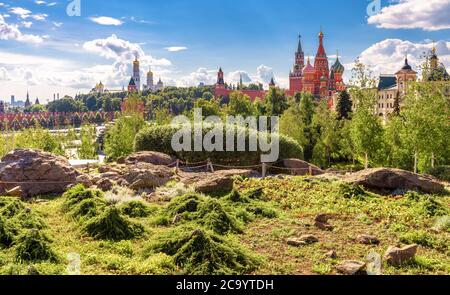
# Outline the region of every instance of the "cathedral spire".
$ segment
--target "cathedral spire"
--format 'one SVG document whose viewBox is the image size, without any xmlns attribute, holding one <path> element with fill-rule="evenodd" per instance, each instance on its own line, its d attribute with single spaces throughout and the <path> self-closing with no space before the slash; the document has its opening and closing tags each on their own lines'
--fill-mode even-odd
<svg viewBox="0 0 450 295">
<path fill-rule="evenodd" d="M 316 56 L 317 57 L 326 57 L 326 55 L 323 43 L 324 35 L 321 28 L 321 30 L 319 34 L 319 45 L 318 50 Z"/>
<path fill-rule="evenodd" d="M 298 45 L 297 53 L 303 53 L 301 41 L 301 37 L 303 36 L 299 35 L 298 38 L 299 38 Z"/>
</svg>

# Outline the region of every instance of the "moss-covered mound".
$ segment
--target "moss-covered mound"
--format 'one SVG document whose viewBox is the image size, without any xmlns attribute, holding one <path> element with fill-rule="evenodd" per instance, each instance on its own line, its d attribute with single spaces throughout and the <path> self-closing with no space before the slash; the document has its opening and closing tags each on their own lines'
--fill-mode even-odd
<svg viewBox="0 0 450 295">
<path fill-rule="evenodd" d="M 63 209 L 67 212 L 73 209 L 73 207 L 80 203 L 84 200 L 89 199 L 104 199 L 103 193 L 99 190 L 91 189 L 86 189 L 83 184 L 79 184 L 70 189 L 63 194 L 63 198 L 65 198 L 65 203 L 64 201 Z"/>
<path fill-rule="evenodd" d="M 126 203 L 122 205 L 120 209 L 123 214 L 133 218 L 142 218 L 147 217 L 152 213 L 152 209 L 147 205 L 140 201 L 132 201 Z"/>
<path fill-rule="evenodd" d="M 42 232 L 32 229 L 27 231 L 19 237 L 15 243 L 16 245 L 16 260 L 19 262 L 33 262 L 46 261 L 57 262 L 58 260 L 57 256 L 50 246 L 50 240 Z"/>
<path fill-rule="evenodd" d="M 9 197 L 0 197 L 0 247 L 4 247 L 8 248 L 12 246 L 14 242 L 23 231 L 31 229 L 40 230 L 44 228 L 45 224 L 41 218 L 30 209 L 26 208 L 24 203 L 17 199 Z"/>
<path fill-rule="evenodd" d="M 130 220 L 125 216 L 121 215 L 120 210 L 115 207 L 108 207 L 99 215 L 92 218 L 85 222 L 83 229 L 87 234 L 96 239 L 112 240 L 114 241 L 127 240 L 135 238 L 141 236 L 144 232 L 144 228 L 142 225 L 135 223 Z"/>
<path fill-rule="evenodd" d="M 169 204 L 164 213 L 169 218 L 175 218 L 175 216 L 180 216 L 181 221 L 189 221 L 194 222 L 211 230 L 219 234 L 224 234 L 232 232 L 237 233 L 241 232 L 241 230 L 236 219 L 229 213 L 225 209 L 221 202 L 212 198 L 193 193 L 188 194 L 174 199 Z"/>
<path fill-rule="evenodd" d="M 13 242 L 14 236 L 13 230 L 12 229 L 8 221 L 4 218 L 0 216 L 0 248 L 6 248 L 10 247 Z"/>
<path fill-rule="evenodd" d="M 80 221 L 87 220 L 96 216 L 103 212 L 106 206 L 106 201 L 103 199 L 96 197 L 95 198 L 91 198 L 85 199 L 78 203 L 73 206 L 72 208 L 69 212 L 70 216 Z"/>
<path fill-rule="evenodd" d="M 218 275 L 245 274 L 249 273 L 256 268 L 259 263 L 258 258 L 232 241 L 228 238 L 222 238 L 211 232 L 204 230 L 188 226 L 182 226 L 166 232 L 160 236 L 153 242 L 147 250 L 151 253 L 156 253 L 161 252 L 173 256 L 174 262 L 179 266 L 187 273 L 193 275 Z"/>
</svg>

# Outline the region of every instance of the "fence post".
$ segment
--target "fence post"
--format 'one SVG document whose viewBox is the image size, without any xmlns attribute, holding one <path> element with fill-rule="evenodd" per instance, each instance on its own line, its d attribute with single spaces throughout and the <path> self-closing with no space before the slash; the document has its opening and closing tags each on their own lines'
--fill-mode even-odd
<svg viewBox="0 0 450 295">
<path fill-rule="evenodd" d="M 87 166 L 87 172 L 89 175 L 90 171 L 90 165 L 88 161 Z"/>
<path fill-rule="evenodd" d="M 308 167 L 309 172 L 309 176 L 313 176 L 313 171 L 311 166 Z"/>
<path fill-rule="evenodd" d="M 214 170 L 214 169 L 213 165 L 210 159 L 208 157 L 207 164 L 207 171 L 210 170 L 211 170 L 212 173 L 216 172 Z"/>
<path fill-rule="evenodd" d="M 176 173 L 178 173 L 180 164 L 180 160 L 178 158 L 176 161 L 176 165 L 175 169 Z"/>
<path fill-rule="evenodd" d="M 267 174 L 267 165 L 266 163 L 262 163 L 262 178 L 265 179 Z"/>
</svg>

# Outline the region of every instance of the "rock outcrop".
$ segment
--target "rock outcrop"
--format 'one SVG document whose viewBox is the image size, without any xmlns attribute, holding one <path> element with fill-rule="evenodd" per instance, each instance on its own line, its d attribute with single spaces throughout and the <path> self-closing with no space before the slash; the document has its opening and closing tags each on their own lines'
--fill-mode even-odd
<svg viewBox="0 0 450 295">
<path fill-rule="evenodd" d="M 30 198 L 38 195 L 60 193 L 65 192 L 68 187 L 77 183 L 82 180 L 81 173 L 74 169 L 66 159 L 60 156 L 56 156 L 42 151 L 27 149 L 17 149 L 3 157 L 0 163 L 0 191 L 6 192 L 13 189 L 17 191 L 20 188 L 22 198 Z"/>
<path fill-rule="evenodd" d="M 142 152 L 138 152 L 131 155 L 125 158 L 124 163 L 130 165 L 128 164 L 143 163 L 147 163 L 155 165 L 161 165 L 166 166 L 172 164 L 176 162 L 176 158 L 166 154 L 158 152 L 148 151 L 144 151 Z"/>
<path fill-rule="evenodd" d="M 376 168 L 372 169 L 366 169 L 348 176 L 343 179 L 346 181 L 357 185 L 361 185 L 367 189 L 382 193 L 388 193 L 398 189 L 414 190 L 432 194 L 437 193 L 442 193 L 444 190 L 444 185 L 434 178 L 427 175 L 421 175 L 399 169 L 383 168 Z"/>
<path fill-rule="evenodd" d="M 385 259 L 388 264 L 395 266 L 400 266 L 405 263 L 407 263 L 411 261 L 415 258 L 416 252 L 417 254 L 418 245 L 414 244 L 413 245 L 409 245 L 402 248 L 394 247 L 389 247 L 386 252 L 384 256 Z"/>
<path fill-rule="evenodd" d="M 201 193 L 228 192 L 232 191 L 233 188 L 234 178 L 240 176 L 245 177 L 249 177 L 253 171 L 249 170 L 220 170 L 213 173 L 189 173 L 183 172 L 179 173 L 181 183 L 182 182 L 188 186 L 192 186 L 197 192 Z"/>
</svg>

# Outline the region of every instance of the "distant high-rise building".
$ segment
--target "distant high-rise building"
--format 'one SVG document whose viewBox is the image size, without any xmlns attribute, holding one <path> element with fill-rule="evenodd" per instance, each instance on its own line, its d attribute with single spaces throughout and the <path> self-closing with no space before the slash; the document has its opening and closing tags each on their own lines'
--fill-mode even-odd
<svg viewBox="0 0 450 295">
<path fill-rule="evenodd" d="M 14 106 L 15 104 L 15 96 L 13 95 L 11 95 L 11 105 Z"/>
<path fill-rule="evenodd" d="M 138 92 L 139 91 L 141 90 L 140 85 L 141 87 L 140 74 L 140 64 L 136 55 L 136 57 L 133 63 L 133 76 L 132 76 L 136 86 Z"/>
<path fill-rule="evenodd" d="M 0 100 L 0 113 L 4 113 L 5 111 L 5 103 L 4 102 Z"/>
</svg>

